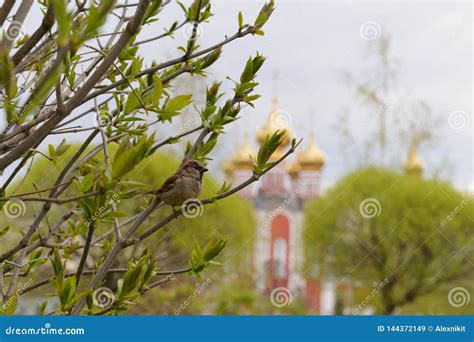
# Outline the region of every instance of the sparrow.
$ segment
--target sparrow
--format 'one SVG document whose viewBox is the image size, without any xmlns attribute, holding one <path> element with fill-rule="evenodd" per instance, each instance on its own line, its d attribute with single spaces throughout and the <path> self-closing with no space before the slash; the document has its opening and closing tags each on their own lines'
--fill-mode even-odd
<svg viewBox="0 0 474 342">
<path fill-rule="evenodd" d="M 203 175 L 208 169 L 204 167 L 201 163 L 195 160 L 189 160 L 173 175 L 167 179 L 157 191 L 156 193 L 163 202 L 173 207 L 182 205 L 187 200 L 193 198 L 197 198 L 200 194 L 202 190 L 202 183 Z"/>
</svg>

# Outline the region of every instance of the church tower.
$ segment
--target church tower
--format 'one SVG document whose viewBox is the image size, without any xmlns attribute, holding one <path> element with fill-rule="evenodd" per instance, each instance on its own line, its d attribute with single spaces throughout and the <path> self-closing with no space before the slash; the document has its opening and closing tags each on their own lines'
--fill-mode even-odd
<svg viewBox="0 0 474 342">
<path fill-rule="evenodd" d="M 295 297 L 304 293 L 304 280 L 299 272 L 303 262 L 302 227 L 302 203 L 298 193 L 298 189 L 292 188 L 292 181 L 288 173 L 289 162 L 285 160 L 263 176 L 258 185 L 254 205 L 256 216 L 256 232 L 254 244 L 253 263 L 257 287 L 260 291 L 269 293 L 274 289 L 280 287 L 287 288 Z M 286 129 L 287 132 L 280 147 L 274 153 L 271 157 L 271 161 L 276 161 L 285 153 L 291 143 L 293 135 L 289 127 L 281 127 L 281 116 L 276 99 L 273 99 L 272 107 L 267 119 L 257 132 L 257 141 L 261 145 L 267 136 L 274 134 L 277 130 Z"/>
<path fill-rule="evenodd" d="M 238 146 L 232 157 L 224 163 L 223 168 L 227 178 L 237 185 L 245 181 L 252 176 L 253 170 L 253 164 L 252 160 L 255 160 L 255 153 L 249 140 L 248 134 L 245 133 L 243 140 Z M 252 200 L 255 194 L 255 182 L 240 191 L 238 195 L 248 200 Z"/>
<path fill-rule="evenodd" d="M 423 172 L 424 168 L 424 164 L 414 144 L 412 144 L 409 151 L 407 159 L 403 164 L 403 169 L 407 175 L 421 176 Z"/>
<path fill-rule="evenodd" d="M 253 203 L 256 224 L 253 239 L 252 266 L 256 288 L 261 293 L 267 295 L 277 288 L 285 288 L 293 297 L 320 304 L 320 294 L 312 288 L 310 292 L 313 298 L 309 298 L 307 286 L 312 286 L 301 272 L 304 264 L 303 227 L 303 206 L 305 201 L 313 199 L 319 195 L 321 175 L 326 159 L 325 154 L 319 149 L 313 134 L 308 143 L 292 161 L 285 160 L 260 178 L 259 182 L 254 183 L 254 187 L 238 194 Z M 250 177 L 252 173 L 252 163 L 250 155 L 254 159 L 255 153 L 247 134 L 231 158 L 224 163 L 223 167 L 227 178 L 238 184 Z M 270 112 L 266 120 L 256 133 L 256 139 L 259 145 L 263 143 L 266 137 L 273 134 L 278 130 L 286 129 L 286 134 L 281 145 L 271 156 L 270 161 L 276 161 L 285 153 L 290 146 L 293 134 L 290 128 L 282 126 L 282 111 L 279 110 L 277 100 L 273 99 Z"/>
<path fill-rule="evenodd" d="M 320 195 L 320 182 L 322 169 L 326 161 L 326 156 L 320 149 L 317 144 L 313 132 L 311 135 L 308 147 L 305 149 L 298 155 L 297 160 L 300 166 L 301 170 L 299 178 L 300 180 L 298 186 L 301 197 L 305 201 L 313 199 Z"/>
</svg>

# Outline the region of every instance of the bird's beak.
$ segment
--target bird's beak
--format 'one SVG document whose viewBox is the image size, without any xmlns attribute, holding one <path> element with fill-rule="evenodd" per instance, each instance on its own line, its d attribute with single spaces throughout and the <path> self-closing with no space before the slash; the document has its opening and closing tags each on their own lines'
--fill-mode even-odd
<svg viewBox="0 0 474 342">
<path fill-rule="evenodd" d="M 208 171 L 209 170 L 205 167 L 201 167 L 201 170 L 203 173 Z"/>
</svg>

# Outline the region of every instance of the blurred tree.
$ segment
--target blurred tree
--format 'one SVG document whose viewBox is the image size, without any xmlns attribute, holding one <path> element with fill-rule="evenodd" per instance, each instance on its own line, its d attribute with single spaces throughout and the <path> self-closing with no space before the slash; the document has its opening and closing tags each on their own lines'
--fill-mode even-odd
<svg viewBox="0 0 474 342">
<path fill-rule="evenodd" d="M 458 286 L 474 280 L 474 252 L 472 245 L 474 234 L 474 202 L 471 196 L 463 196 L 446 184 L 432 180 L 425 180 L 415 176 L 405 176 L 383 169 L 372 168 L 354 172 L 346 177 L 324 196 L 308 205 L 305 212 L 305 247 L 307 258 L 307 267 L 311 269 L 314 260 L 324 260 L 321 267 L 323 271 L 370 286 L 375 283 L 379 284 L 381 313 L 389 314 L 427 294 L 447 286 Z"/>
<path fill-rule="evenodd" d="M 220 284 L 220 277 L 227 277 L 233 274 L 241 274 L 249 270 L 250 264 L 250 254 L 251 244 L 245 243 L 251 235 L 254 225 L 253 209 L 249 203 L 236 196 L 232 196 L 222 200 L 219 206 L 210 206 L 204 209 L 193 218 L 189 218 L 181 216 L 167 226 L 165 230 L 158 232 L 136 248 L 125 251 L 123 255 L 118 258 L 118 264 L 126 264 L 127 260 L 139 258 L 145 249 L 148 249 L 160 268 L 169 269 L 185 267 L 190 253 L 194 250 L 196 240 L 206 243 L 214 236 L 220 236 L 231 242 L 219 257 L 225 262 L 224 267 L 214 268 L 213 284 Z M 172 156 L 160 153 L 156 153 L 145 161 L 143 167 L 130 173 L 129 180 L 147 184 L 157 187 L 179 166 L 179 161 Z M 35 161 L 30 168 L 27 181 L 13 185 L 21 193 L 27 193 L 33 191 L 38 187 L 45 186 L 49 178 L 58 176 L 59 170 L 55 169 L 47 170 L 50 163 L 45 157 Z M 37 212 L 41 205 L 37 202 L 27 202 L 25 215 L 17 219 L 9 219 L 10 227 L 16 227 L 31 220 L 33 213 Z M 146 198 L 137 197 L 135 202 L 127 201 L 118 204 L 118 209 L 131 215 L 138 214 L 146 203 Z M 203 195 L 208 197 L 219 190 L 219 185 L 207 174 L 204 178 L 204 186 Z M 73 145 L 66 154 L 57 158 L 56 165 L 64 165 L 79 147 Z M 150 222 L 162 219 L 170 214 L 171 209 L 165 209 L 149 217 Z M 172 309 L 169 313 L 162 310 L 166 307 L 161 305 L 161 296 L 152 297 L 157 300 L 146 312 L 151 314 L 159 301 L 161 309 L 160 313 L 173 314 Z M 109 274 L 106 278 L 108 287 L 115 289 L 115 284 L 120 275 Z M 61 215 L 61 207 L 53 207 L 48 216 L 50 220 L 58 219 Z M 99 255 L 103 247 L 103 243 L 97 243 L 91 247 L 90 255 Z M 0 242 L 0 246 L 5 249 L 14 237 L 10 234 Z M 184 288 L 192 292 L 192 284 L 196 283 L 194 277 L 187 277 L 183 279 L 189 284 Z M 80 250 L 73 253 L 72 258 L 80 258 Z M 35 271 L 40 272 L 46 271 L 47 267 L 43 266 Z M 173 291 L 168 288 L 166 298 L 168 299 Z M 114 154 L 116 149 L 112 146 L 110 153 Z M 41 295 L 45 290 L 35 292 Z M 68 196 L 70 191 L 66 191 L 64 195 Z M 179 296 L 174 299 L 179 302 Z"/>
<path fill-rule="evenodd" d="M 341 114 L 336 123 L 335 128 L 341 138 L 341 146 L 346 160 L 353 162 L 359 167 L 367 164 L 367 159 L 375 164 L 383 167 L 400 165 L 400 150 L 407 150 L 410 145 L 417 146 L 436 142 L 441 116 L 434 114 L 430 104 L 421 99 L 407 96 L 397 80 L 398 66 L 399 62 L 392 52 L 393 41 L 386 36 L 382 35 L 379 39 L 368 42 L 367 57 L 367 63 L 358 71 L 353 70 L 344 72 L 348 86 L 354 94 L 355 100 L 352 108 L 343 108 Z M 443 166 L 446 172 L 446 162 Z"/>
</svg>

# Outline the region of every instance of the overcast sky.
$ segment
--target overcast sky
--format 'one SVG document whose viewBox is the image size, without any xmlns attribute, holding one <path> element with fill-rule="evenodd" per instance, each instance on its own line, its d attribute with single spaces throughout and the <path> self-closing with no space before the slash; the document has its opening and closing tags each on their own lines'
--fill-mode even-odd
<svg viewBox="0 0 474 342">
<path fill-rule="evenodd" d="M 329 158 L 323 174 L 323 186 L 329 186 L 354 167 L 342 153 L 340 137 L 334 129 L 343 108 L 351 108 L 350 125 L 360 138 L 365 135 L 363 123 L 367 118 L 367 110 L 357 105 L 353 90 L 346 83 L 343 76 L 346 71 L 358 75 L 365 71 L 371 60 L 370 46 L 376 44 L 377 39 L 370 40 L 361 32 L 368 22 L 376 29 L 375 35 L 390 36 L 392 52 L 397 61 L 397 93 L 414 100 L 424 100 L 441 120 L 436 141 L 429 145 L 421 146 L 420 152 L 427 166 L 428 177 L 442 166 L 447 157 L 452 162 L 443 175 L 461 189 L 474 189 L 473 172 L 474 123 L 472 97 L 473 58 L 472 51 L 473 40 L 472 31 L 473 17 L 471 3 L 433 2 L 359 2 L 277 1 L 277 9 L 265 29 L 265 37 L 246 37 L 225 47 L 222 59 L 214 65 L 208 82 L 230 76 L 237 79 L 248 57 L 258 51 L 269 58 L 257 78 L 260 83 L 258 92 L 263 95 L 254 108 L 244 108 L 242 120 L 230 130 L 224 139 L 224 146 L 217 151 L 216 168 L 236 140 L 245 130 L 254 138 L 256 130 L 268 116 L 272 96 L 277 95 L 280 108 L 290 114 L 292 131 L 299 137 L 308 138 L 310 131 L 315 131 L 319 145 Z M 235 32 L 238 11 L 242 10 L 245 19 L 254 19 L 263 1 L 213 1 L 214 16 L 209 24 L 203 25 L 199 45 L 206 47 Z M 143 50 L 148 60 L 152 58 L 160 61 L 179 54 L 175 49 L 176 43 L 160 41 L 150 44 Z M 172 8 L 166 9 L 162 24 L 170 23 L 181 12 L 174 3 Z M 141 36 L 155 36 L 162 29 L 152 32 L 148 29 Z M 184 42 L 185 34 L 177 32 L 176 40 Z M 455 115 L 458 130 L 448 123 Z M 407 151 L 400 151 L 400 161 L 405 158 Z M 357 154 L 359 147 L 355 143 L 353 153 Z M 28 22 L 27 28 L 36 26 L 34 22 Z M 279 76 L 275 85 L 275 71 Z M 70 139 L 81 139 L 77 134 Z"/>
</svg>

